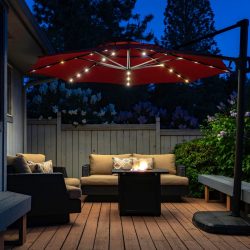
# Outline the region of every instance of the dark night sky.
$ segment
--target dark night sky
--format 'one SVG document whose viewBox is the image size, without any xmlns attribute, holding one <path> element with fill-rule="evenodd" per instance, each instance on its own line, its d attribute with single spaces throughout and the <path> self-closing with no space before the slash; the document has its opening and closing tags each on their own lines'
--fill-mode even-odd
<svg viewBox="0 0 250 250">
<path fill-rule="evenodd" d="M 214 12 L 215 16 L 215 25 L 216 29 L 224 28 L 233 24 L 242 19 L 246 18 L 250 19 L 250 0 L 210 0 L 212 8 Z M 163 13 L 165 9 L 166 5 L 166 0 L 137 0 L 134 12 L 138 13 L 142 15 L 153 14 L 154 18 L 150 25 L 148 26 L 149 30 L 152 30 L 159 39 L 163 32 L 164 27 L 163 24 Z M 216 40 L 220 49 L 223 55 L 232 56 L 238 56 L 239 44 L 239 31 L 235 30 L 236 31 L 231 31 L 216 37 Z M 26 0 L 26 1 L 31 8 L 33 0 Z M 249 39 L 249 48 L 250 46 L 250 37 Z"/>
</svg>

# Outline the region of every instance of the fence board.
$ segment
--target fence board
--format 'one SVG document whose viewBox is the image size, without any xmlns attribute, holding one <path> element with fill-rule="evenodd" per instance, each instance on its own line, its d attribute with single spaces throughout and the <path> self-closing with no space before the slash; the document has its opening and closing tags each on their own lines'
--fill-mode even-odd
<svg viewBox="0 0 250 250">
<path fill-rule="evenodd" d="M 72 148 L 73 138 L 73 131 L 67 131 L 66 134 L 66 166 L 68 175 L 71 177 L 73 176 L 73 168 L 72 163 L 73 163 L 72 159 L 73 155 L 72 152 L 73 146 Z"/>
<path fill-rule="evenodd" d="M 27 138 L 27 146 L 28 152 L 37 153 L 43 153 L 46 155 L 46 159 L 52 159 L 55 165 L 57 159 L 61 166 L 66 166 L 68 175 L 70 177 L 80 177 L 82 165 L 89 162 L 89 153 L 111 154 L 138 153 L 151 154 L 160 153 L 171 153 L 176 144 L 180 143 L 201 137 L 199 130 L 159 130 L 159 126 L 151 125 L 115 125 L 109 126 L 105 125 L 88 125 L 86 128 L 83 126 L 75 128 L 74 126 L 60 124 L 60 119 L 49 121 L 37 121 L 33 119 L 30 123 L 28 119 Z M 8 144 L 11 145 L 12 138 L 8 138 Z M 59 134 L 61 134 L 61 142 L 57 140 Z"/>
</svg>

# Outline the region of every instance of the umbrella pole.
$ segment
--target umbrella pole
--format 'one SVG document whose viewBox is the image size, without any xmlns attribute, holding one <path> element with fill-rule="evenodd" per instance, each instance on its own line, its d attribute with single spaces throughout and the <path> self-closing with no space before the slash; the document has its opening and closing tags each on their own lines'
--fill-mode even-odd
<svg viewBox="0 0 250 250">
<path fill-rule="evenodd" d="M 232 202 L 232 216 L 240 216 L 240 210 L 241 190 L 242 168 L 243 153 L 244 141 L 244 103 L 245 93 L 246 69 L 247 59 L 248 29 L 249 21 L 245 19 L 240 22 L 240 51 L 239 55 L 238 76 L 238 85 L 237 108 L 237 114 L 236 145 L 235 155 L 234 172 L 234 184 Z"/>
</svg>

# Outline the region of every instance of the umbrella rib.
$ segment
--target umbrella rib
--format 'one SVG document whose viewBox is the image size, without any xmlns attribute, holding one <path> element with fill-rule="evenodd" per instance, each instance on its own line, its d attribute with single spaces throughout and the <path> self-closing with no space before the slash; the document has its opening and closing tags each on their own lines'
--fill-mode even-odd
<svg viewBox="0 0 250 250">
<path fill-rule="evenodd" d="M 154 61 L 156 61 L 156 59 L 152 59 L 150 60 L 145 62 L 134 66 L 130 68 L 132 69 L 143 68 L 143 67 L 141 66 L 146 65 Z M 160 64 L 160 63 L 159 62 L 159 64 Z"/>
<path fill-rule="evenodd" d="M 111 59 L 107 56 L 103 54 L 96 51 L 93 52 L 96 54 L 102 56 L 102 57 L 107 59 L 108 60 L 112 62 L 118 66 L 124 69 L 125 69 L 127 68 L 123 65 Z"/>
<path fill-rule="evenodd" d="M 92 59 L 79 58 L 79 60 L 88 61 L 89 62 L 93 62 L 94 64 L 101 65 L 108 67 L 111 67 L 117 69 L 124 69 L 124 67 L 119 67 L 115 65 L 110 64 L 101 62 L 100 61 L 90 60 Z"/>
</svg>

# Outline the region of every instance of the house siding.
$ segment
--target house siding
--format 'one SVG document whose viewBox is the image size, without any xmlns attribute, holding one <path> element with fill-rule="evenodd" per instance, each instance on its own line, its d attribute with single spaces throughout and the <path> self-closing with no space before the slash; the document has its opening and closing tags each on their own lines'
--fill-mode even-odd
<svg viewBox="0 0 250 250">
<path fill-rule="evenodd" d="M 23 83 L 22 85 L 23 79 L 22 74 L 20 73 L 15 69 L 13 69 L 12 72 L 12 83 L 11 81 L 12 87 L 12 113 L 10 117 L 8 117 L 7 126 L 7 155 L 14 155 L 19 152 L 24 152 L 24 98 Z"/>
</svg>

